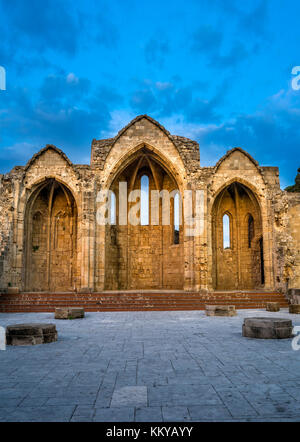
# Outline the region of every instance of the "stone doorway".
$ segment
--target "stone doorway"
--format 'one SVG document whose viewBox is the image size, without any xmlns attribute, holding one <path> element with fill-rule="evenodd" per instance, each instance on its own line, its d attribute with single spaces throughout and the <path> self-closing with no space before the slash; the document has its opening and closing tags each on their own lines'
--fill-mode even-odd
<svg viewBox="0 0 300 442">
<path fill-rule="evenodd" d="M 28 201 L 25 220 L 25 254 L 26 266 L 25 285 L 26 291 L 71 291 L 75 290 L 76 262 L 77 228 L 77 208 L 73 195 L 66 186 L 54 179 L 47 179 L 37 188 Z"/>
</svg>

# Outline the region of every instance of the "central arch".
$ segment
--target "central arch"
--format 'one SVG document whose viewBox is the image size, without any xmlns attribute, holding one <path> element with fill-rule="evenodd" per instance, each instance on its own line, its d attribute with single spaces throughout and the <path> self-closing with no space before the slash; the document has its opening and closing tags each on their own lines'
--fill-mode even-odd
<svg viewBox="0 0 300 442">
<path fill-rule="evenodd" d="M 25 287 L 27 291 L 72 291 L 75 289 L 76 269 L 77 225 L 77 208 L 75 200 L 71 192 L 65 185 L 53 178 L 50 178 L 39 184 L 29 199 L 26 207 L 25 224 L 25 267 L 26 271 L 25 280 Z"/>
<path fill-rule="evenodd" d="M 218 290 L 231 290 L 258 289 L 263 287 L 265 282 L 262 225 L 262 218 L 260 206 L 256 196 L 250 188 L 244 184 L 234 181 L 222 190 L 217 196 L 214 202 L 212 212 L 213 275 L 213 287 Z"/>
<path fill-rule="evenodd" d="M 116 226 L 106 226 L 105 280 L 105 288 L 118 290 L 129 289 L 183 289 L 183 227 L 175 225 L 174 197 L 179 188 L 172 172 L 169 171 L 164 161 L 146 146 L 142 147 L 126 160 L 126 164 L 121 164 L 111 184 L 110 189 L 116 196 L 116 205 L 115 209 L 116 215 Z M 133 191 L 141 192 L 140 198 L 134 198 L 134 202 L 127 200 L 127 210 L 128 214 L 137 205 L 137 214 L 140 220 L 135 224 L 119 225 L 119 182 L 126 183 L 128 195 Z M 170 225 L 163 225 L 162 200 L 159 200 L 157 223 L 152 223 L 153 217 L 153 209 L 150 196 L 152 191 L 163 191 L 173 192 L 169 206 Z"/>
</svg>

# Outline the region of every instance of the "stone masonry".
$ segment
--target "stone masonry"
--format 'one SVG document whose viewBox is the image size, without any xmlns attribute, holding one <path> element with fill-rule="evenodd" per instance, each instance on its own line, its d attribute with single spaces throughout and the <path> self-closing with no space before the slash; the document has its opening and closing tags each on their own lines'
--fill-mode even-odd
<svg viewBox="0 0 300 442">
<path fill-rule="evenodd" d="M 55 146 L 48 145 L 37 153 L 24 167 L 17 166 L 11 172 L 0 176 L 0 290 L 7 293 L 10 288 L 16 293 L 26 291 L 77 292 L 100 292 L 104 290 L 179 290 L 192 291 L 235 290 L 279 290 L 283 292 L 300 287 L 300 193 L 296 187 L 289 192 L 280 190 L 278 167 L 262 167 L 242 148 L 233 148 L 213 167 L 201 167 L 199 146 L 195 141 L 172 135 L 156 121 L 143 114 L 135 119 L 112 139 L 92 141 L 91 165 L 73 165 L 63 152 Z M 185 218 L 177 231 L 174 224 L 175 211 L 174 200 L 170 201 L 170 226 L 162 225 L 162 212 L 156 225 L 120 225 L 118 207 L 119 182 L 127 182 L 127 191 L 140 190 L 143 176 L 148 178 L 149 190 L 177 192 L 203 190 L 203 229 L 199 237 L 187 237 L 188 222 Z M 116 194 L 116 224 L 111 226 L 102 226 L 97 223 L 97 193 L 104 189 L 110 189 Z M 224 245 L 224 215 L 229 219 L 229 244 Z M 128 210 L 133 203 L 128 202 Z"/>
</svg>

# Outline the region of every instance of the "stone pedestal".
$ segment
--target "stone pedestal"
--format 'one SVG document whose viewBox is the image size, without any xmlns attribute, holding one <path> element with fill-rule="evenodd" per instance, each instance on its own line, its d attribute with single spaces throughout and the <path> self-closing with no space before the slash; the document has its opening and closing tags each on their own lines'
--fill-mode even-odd
<svg viewBox="0 0 300 442">
<path fill-rule="evenodd" d="M 7 289 L 7 293 L 8 295 L 12 295 L 19 294 L 20 292 L 19 288 L 17 287 L 8 287 Z"/>
<path fill-rule="evenodd" d="M 300 304 L 300 289 L 292 288 L 294 289 L 289 289 L 287 293 L 287 296 L 289 300 L 290 303 L 291 301 L 291 304 Z"/>
<path fill-rule="evenodd" d="M 85 314 L 84 309 L 79 307 L 63 307 L 59 308 L 55 308 L 55 319 L 67 320 L 78 319 L 84 318 Z"/>
<path fill-rule="evenodd" d="M 6 327 L 6 341 L 7 345 L 18 346 L 45 344 L 57 341 L 58 337 L 55 324 L 18 324 Z"/>
<path fill-rule="evenodd" d="M 287 319 L 279 318 L 246 318 L 244 321 L 242 333 L 244 337 L 260 339 L 282 339 L 291 338 L 293 329 L 292 321 Z"/>
<path fill-rule="evenodd" d="M 268 302 L 266 305 L 266 311 L 271 312 L 278 312 L 280 311 L 280 307 L 279 303 L 275 302 Z"/>
<path fill-rule="evenodd" d="M 93 289 L 89 287 L 81 287 L 83 288 L 79 288 L 78 291 L 79 294 L 89 294 L 93 292 Z"/>
<path fill-rule="evenodd" d="M 206 306 L 206 315 L 209 316 L 213 316 L 232 317 L 237 315 L 237 313 L 235 309 L 235 306 L 224 306 L 216 305 L 212 305 L 210 306 Z"/>
<path fill-rule="evenodd" d="M 294 314 L 300 314 L 300 304 L 293 304 L 289 305 L 289 313 Z"/>
</svg>

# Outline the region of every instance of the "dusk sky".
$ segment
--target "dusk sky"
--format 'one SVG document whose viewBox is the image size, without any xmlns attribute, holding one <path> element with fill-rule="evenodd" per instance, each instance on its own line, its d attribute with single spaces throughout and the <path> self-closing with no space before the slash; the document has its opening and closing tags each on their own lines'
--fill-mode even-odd
<svg viewBox="0 0 300 442">
<path fill-rule="evenodd" d="M 199 141 L 201 166 L 212 166 L 232 147 L 240 146 L 247 151 L 263 166 L 279 166 L 282 188 L 293 184 L 300 162 L 300 92 L 292 89 L 292 68 L 300 65 L 300 0 L 147 0 L 84 0 L 0 0 L 0 65 L 6 69 L 6 91 L 0 91 L 0 173 L 6 173 L 16 165 L 25 165 L 31 156 L 47 144 L 54 144 L 65 152 L 73 163 L 89 164 L 91 140 L 115 136 L 117 132 L 139 114 L 147 114 L 159 121 L 173 134 L 188 137 Z"/>
</svg>

